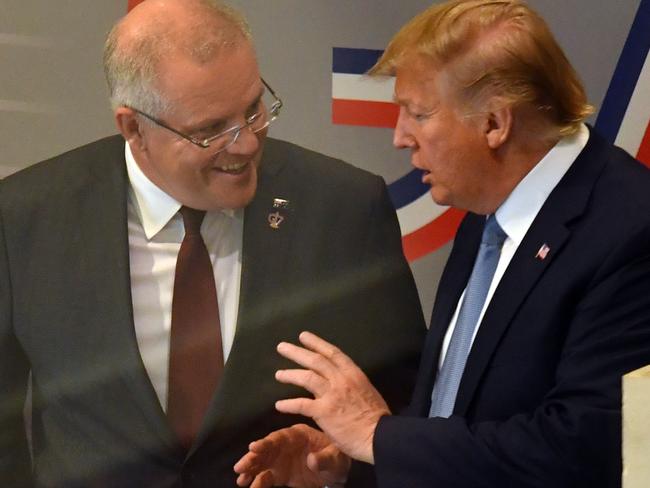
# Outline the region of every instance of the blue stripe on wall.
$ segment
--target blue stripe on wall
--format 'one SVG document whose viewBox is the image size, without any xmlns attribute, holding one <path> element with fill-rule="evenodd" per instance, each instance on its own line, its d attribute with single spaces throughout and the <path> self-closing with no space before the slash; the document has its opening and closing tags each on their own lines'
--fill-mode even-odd
<svg viewBox="0 0 650 488">
<path fill-rule="evenodd" d="M 333 47 L 333 72 L 337 73 L 354 74 L 365 74 L 376 62 L 383 52 L 382 50 L 343 48 Z"/>
<path fill-rule="evenodd" d="M 388 186 L 389 195 L 395 208 L 398 209 L 404 207 L 429 191 L 430 187 L 421 181 L 423 173 L 420 169 L 414 169 Z"/>
<path fill-rule="evenodd" d="M 599 132 L 605 136 L 610 142 L 614 143 L 631 98 L 650 47 L 650 0 L 641 0 L 639 7 L 612 79 L 596 121 L 595 125 Z"/>
</svg>

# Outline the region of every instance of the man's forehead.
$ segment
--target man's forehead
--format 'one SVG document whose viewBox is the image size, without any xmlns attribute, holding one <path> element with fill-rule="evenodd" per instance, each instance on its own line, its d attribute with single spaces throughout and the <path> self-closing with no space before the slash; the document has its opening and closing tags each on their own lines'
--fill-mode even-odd
<svg viewBox="0 0 650 488">
<path fill-rule="evenodd" d="M 190 58 L 181 56 L 177 60 L 173 57 L 166 59 L 159 70 L 159 88 L 169 102 L 183 117 L 188 124 L 193 126 L 200 125 L 208 121 L 214 121 L 238 116 L 257 100 L 263 92 L 263 88 L 257 63 L 252 53 L 243 51 L 238 48 L 234 51 L 220 55 L 210 62 L 199 63 Z"/>
<path fill-rule="evenodd" d="M 395 92 L 395 101 L 408 103 L 411 102 L 422 102 L 424 98 L 429 98 L 435 95 L 437 86 L 437 82 L 440 77 L 440 72 L 436 69 L 432 63 L 404 63 L 397 67 L 396 71 Z"/>
</svg>

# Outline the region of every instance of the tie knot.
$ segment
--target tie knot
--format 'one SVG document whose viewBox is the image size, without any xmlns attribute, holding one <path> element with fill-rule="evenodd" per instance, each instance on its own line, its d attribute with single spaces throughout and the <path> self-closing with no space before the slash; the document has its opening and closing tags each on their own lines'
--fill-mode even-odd
<svg viewBox="0 0 650 488">
<path fill-rule="evenodd" d="M 495 246 L 501 246 L 505 240 L 507 236 L 506 234 L 500 226 L 494 214 L 491 214 L 487 220 L 483 231 L 481 243 L 483 244 Z"/>
<path fill-rule="evenodd" d="M 182 206 L 179 211 L 182 215 L 186 234 L 199 234 L 202 221 L 206 212 L 202 210 L 193 209 L 188 207 Z"/>
</svg>

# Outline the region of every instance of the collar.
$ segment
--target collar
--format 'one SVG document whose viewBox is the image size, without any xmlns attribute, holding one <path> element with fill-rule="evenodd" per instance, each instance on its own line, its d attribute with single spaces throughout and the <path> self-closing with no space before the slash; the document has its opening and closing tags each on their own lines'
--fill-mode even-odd
<svg viewBox="0 0 650 488">
<path fill-rule="evenodd" d="M 125 142 L 125 158 L 127 170 L 135 206 L 147 239 L 151 239 L 162 230 L 177 213 L 182 204 L 158 187 L 144 174 L 135 160 L 128 142 Z M 235 216 L 235 211 L 231 209 L 223 209 L 218 211 L 231 218 Z"/>
<path fill-rule="evenodd" d="M 503 230 L 519 246 L 538 213 L 550 194 L 577 158 L 586 145 L 589 138 L 589 130 L 583 123 L 578 132 L 570 136 L 563 137 L 535 166 L 519 183 L 504 202 L 496 211 L 496 217 Z"/>
</svg>

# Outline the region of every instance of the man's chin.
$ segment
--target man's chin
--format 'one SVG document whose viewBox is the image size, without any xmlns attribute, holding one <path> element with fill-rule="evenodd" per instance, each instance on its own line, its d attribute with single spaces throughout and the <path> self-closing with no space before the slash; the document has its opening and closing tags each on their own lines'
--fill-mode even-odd
<svg viewBox="0 0 650 488">
<path fill-rule="evenodd" d="M 429 192 L 432 199 L 437 205 L 444 206 L 452 206 L 451 201 L 450 195 L 446 192 L 441 191 L 433 186 Z"/>
<path fill-rule="evenodd" d="M 209 210 L 235 210 L 247 207 L 256 195 L 256 185 L 251 184 L 251 186 L 246 188 L 238 188 L 226 193 L 227 194 L 222 193 L 213 197 L 209 203 Z"/>
</svg>

